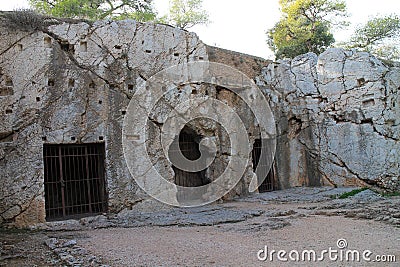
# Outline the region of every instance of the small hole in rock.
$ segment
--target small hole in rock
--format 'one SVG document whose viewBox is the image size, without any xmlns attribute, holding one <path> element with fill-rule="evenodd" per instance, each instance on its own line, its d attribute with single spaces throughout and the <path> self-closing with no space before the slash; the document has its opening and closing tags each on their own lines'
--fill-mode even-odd
<svg viewBox="0 0 400 267">
<path fill-rule="evenodd" d="M 0 87 L 0 96 L 4 96 L 13 95 L 14 93 L 13 89 L 10 87 Z"/>
<path fill-rule="evenodd" d="M 47 137 L 45 136 L 43 136 L 42 139 L 42 141 L 47 141 Z"/>
<path fill-rule="evenodd" d="M 370 107 L 375 105 L 375 100 L 373 99 L 370 99 L 362 101 L 363 106 L 366 107 Z"/>
<path fill-rule="evenodd" d="M 93 81 L 89 84 L 89 88 L 93 88 L 91 89 L 95 88 L 95 83 Z"/>
<path fill-rule="evenodd" d="M 177 57 L 179 56 L 179 53 L 174 53 L 174 56 Z"/>
<path fill-rule="evenodd" d="M 122 115 L 126 115 L 126 111 L 124 110 L 120 113 L 122 113 Z"/>
<path fill-rule="evenodd" d="M 44 37 L 44 43 L 45 47 L 50 48 L 52 43 L 52 41 L 50 37 Z"/>
<path fill-rule="evenodd" d="M 123 48 L 122 47 L 121 45 L 115 45 L 114 48 L 119 50 Z"/>
<path fill-rule="evenodd" d="M 40 97 L 36 97 L 36 101 L 39 102 L 41 101 L 41 98 Z"/>
<path fill-rule="evenodd" d="M 73 44 L 69 44 L 67 41 L 62 41 L 61 43 L 60 41 L 60 46 L 63 51 L 74 53 L 75 51 L 74 45 Z"/>
<path fill-rule="evenodd" d="M 69 79 L 68 85 L 70 88 L 75 86 L 75 80 L 73 79 Z"/>
<path fill-rule="evenodd" d="M 150 50 L 145 50 L 146 53 L 152 53 L 152 51 Z"/>
<path fill-rule="evenodd" d="M 13 83 L 11 79 L 7 79 L 6 82 L 6 86 L 13 86 Z"/>
<path fill-rule="evenodd" d="M 203 60 L 205 58 L 203 57 L 199 57 L 199 60 Z"/>
<path fill-rule="evenodd" d="M 100 100 L 97 102 L 101 105 L 103 103 L 102 100 Z"/>
<path fill-rule="evenodd" d="M 87 52 L 87 42 L 85 41 L 81 41 L 80 44 L 80 50 L 83 52 Z"/>
<path fill-rule="evenodd" d="M 102 141 L 104 140 L 104 137 L 103 136 L 99 136 L 99 140 Z"/>
<path fill-rule="evenodd" d="M 76 137 L 71 137 L 71 141 L 75 141 L 76 139 Z"/>
<path fill-rule="evenodd" d="M 14 112 L 12 110 L 8 109 L 6 110 L 6 114 L 12 114 Z"/>
<path fill-rule="evenodd" d="M 55 81 L 53 79 L 49 79 L 48 82 L 48 86 L 54 86 L 55 85 Z"/>
<path fill-rule="evenodd" d="M 134 89 L 134 88 L 133 84 L 128 84 L 128 89 L 129 91 L 133 91 Z"/>
<path fill-rule="evenodd" d="M 384 124 L 391 126 L 393 126 L 395 124 L 395 120 L 388 120 L 384 122 L 386 123 Z"/>
<path fill-rule="evenodd" d="M 372 124 L 373 123 L 373 119 L 371 118 L 367 118 L 362 120 L 361 119 L 361 124 Z"/>
<path fill-rule="evenodd" d="M 361 79 L 357 79 L 357 82 L 359 87 L 364 85 L 365 83 L 365 79 L 363 78 L 359 78 Z"/>
</svg>

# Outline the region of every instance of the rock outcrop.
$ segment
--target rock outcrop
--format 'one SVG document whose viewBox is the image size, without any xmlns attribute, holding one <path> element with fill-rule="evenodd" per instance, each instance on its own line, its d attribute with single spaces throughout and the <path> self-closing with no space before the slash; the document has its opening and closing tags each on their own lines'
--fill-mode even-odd
<svg viewBox="0 0 400 267">
<path fill-rule="evenodd" d="M 230 65 L 242 71 L 257 83 L 267 97 L 274 113 L 278 135 L 274 169 L 277 188 L 301 186 L 346 186 L 372 184 L 391 191 L 400 190 L 399 172 L 400 168 L 400 101 L 399 97 L 400 71 L 399 67 L 389 67 L 367 53 L 331 49 L 320 55 L 306 54 L 293 59 L 274 62 L 204 45 L 195 34 L 166 25 L 128 21 L 104 21 L 92 23 L 51 19 L 39 22 L 32 17 L 30 22 L 11 25 L 3 16 L 0 47 L 0 196 L 0 224 L 24 226 L 46 221 L 46 214 L 44 146 L 50 144 L 70 144 L 103 143 L 105 150 L 104 164 L 107 196 L 107 211 L 116 212 L 144 203 L 150 198 L 135 182 L 129 172 L 122 150 L 122 129 L 128 103 L 133 98 L 137 88 L 156 73 L 176 64 L 200 61 L 213 61 Z M 243 122 L 251 144 L 262 135 L 250 106 L 228 89 L 208 84 L 180 85 L 160 101 L 149 117 L 149 131 L 148 154 L 152 156 L 157 169 L 173 180 L 177 172 L 161 153 L 162 149 L 159 136 L 164 117 L 179 101 L 206 95 L 221 101 L 234 110 Z M 192 134 L 193 139 L 206 137 L 219 141 L 220 149 L 214 162 L 203 176 L 204 180 L 212 180 L 225 170 L 230 157 L 228 135 L 217 123 L 201 119 L 188 124 L 187 134 Z M 241 180 L 226 198 L 246 195 L 253 175 L 253 164 L 250 159 Z M 62 199 L 57 195 L 55 201 Z"/>
<path fill-rule="evenodd" d="M 274 112 L 278 130 L 278 144 L 276 158 L 277 174 L 282 187 L 289 187 L 306 185 L 317 186 L 322 184 L 338 186 L 363 185 L 376 185 L 388 190 L 400 190 L 400 100 L 399 96 L 400 78 L 400 69 L 396 67 L 389 67 L 368 53 L 335 49 L 329 49 L 319 56 L 312 53 L 299 56 L 291 60 L 283 60 L 270 64 L 263 69 L 261 74 L 257 79 L 257 83 L 270 98 L 270 104 Z"/>
<path fill-rule="evenodd" d="M 122 124 L 125 111 L 138 83 L 144 82 L 147 78 L 165 68 L 180 63 L 198 60 L 207 60 L 206 47 L 195 34 L 165 25 L 138 23 L 134 21 L 103 21 L 92 24 L 76 21 L 69 22 L 58 21 L 41 30 L 2 28 L 0 47 L 0 105 L 1 109 L 0 124 L 0 179 L 2 185 L 0 189 L 0 223 L 7 222 L 22 226 L 45 221 L 43 143 L 66 144 L 105 142 L 107 151 L 105 160 L 108 191 L 109 211 L 117 211 L 148 197 L 135 184 L 128 171 L 122 152 L 121 138 Z"/>
</svg>

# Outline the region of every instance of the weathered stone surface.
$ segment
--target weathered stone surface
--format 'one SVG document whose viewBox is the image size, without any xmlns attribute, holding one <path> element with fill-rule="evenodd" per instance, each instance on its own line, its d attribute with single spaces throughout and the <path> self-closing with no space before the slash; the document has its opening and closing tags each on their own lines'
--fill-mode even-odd
<svg viewBox="0 0 400 267">
<path fill-rule="evenodd" d="M 283 60 L 268 65 L 257 79 L 258 83 L 269 97 L 277 122 L 279 137 L 276 157 L 277 171 L 282 187 L 304 185 L 329 184 L 337 186 L 356 185 L 366 183 L 380 186 L 389 190 L 399 190 L 398 178 L 400 174 L 399 84 L 400 80 L 398 67 L 388 67 L 374 57 L 367 53 L 337 49 L 329 49 L 319 56 L 311 53 L 299 56 L 291 60 Z"/>
<path fill-rule="evenodd" d="M 44 222 L 43 143 L 58 144 L 106 142 L 106 170 L 110 210 L 118 211 L 137 200 L 147 196 L 139 189 L 130 176 L 122 154 L 121 139 L 121 131 L 124 111 L 137 85 L 155 73 L 169 66 L 179 63 L 202 59 L 207 60 L 206 47 L 195 34 L 165 25 L 143 24 L 132 21 L 107 21 L 97 22 L 92 25 L 82 22 L 65 23 L 61 22 L 43 31 L 3 31 L 8 37 L 1 41 L 0 60 L 1 87 L 0 102 L 2 115 L 0 117 L 0 178 L 3 185 L 0 189 L 0 216 L 2 221 L 23 226 L 38 222 Z"/>
<path fill-rule="evenodd" d="M 105 143 L 105 165 L 109 212 L 146 209 L 165 209 L 147 200 L 149 196 L 141 190 L 129 173 L 122 150 L 122 129 L 127 107 L 137 89 L 155 74 L 176 64 L 197 61 L 210 61 L 224 63 L 239 69 L 255 80 L 268 98 L 274 113 L 277 129 L 277 147 L 275 161 L 275 175 L 280 188 L 299 186 L 342 186 L 374 184 L 390 191 L 399 190 L 400 155 L 399 151 L 400 125 L 399 93 L 400 71 L 399 67 L 389 67 L 367 53 L 330 49 L 319 56 L 311 53 L 273 63 L 262 59 L 204 45 L 195 34 L 165 25 L 139 23 L 134 21 L 103 21 L 90 24 L 86 22 L 57 20 L 52 25 L 40 30 L 3 28 L 1 34 L 0 53 L 0 181 L 4 186 L 0 187 L 0 223 L 24 227 L 45 221 L 43 144 Z M 158 172 L 162 173 L 173 183 L 176 173 L 164 154 L 160 139 L 161 128 L 168 114 L 179 102 L 206 95 L 221 101 L 235 111 L 245 127 L 251 144 L 262 135 L 252 110 L 259 110 L 257 99 L 248 105 L 237 94 L 226 88 L 202 83 L 175 86 L 151 109 L 144 100 L 141 107 L 150 113 L 147 133 L 146 148 Z M 219 145 L 215 160 L 206 171 L 205 178 L 212 181 L 224 171 L 231 155 L 228 134 L 216 123 L 203 118 L 187 124 L 191 131 L 199 137 L 208 138 Z M 250 159 L 239 184 L 222 199 L 228 199 L 248 194 L 249 185 L 254 173 Z M 226 118 L 224 113 L 212 106 L 200 108 Z M 100 216 L 93 219 L 94 224 L 102 224 L 106 218 Z M 140 162 L 141 153 L 131 156 Z M 221 72 L 221 78 L 231 78 Z M 251 97 L 251 90 L 243 93 Z"/>
<path fill-rule="evenodd" d="M 208 61 L 211 51 L 216 62 L 223 61 L 231 65 L 245 67 L 248 75 L 254 77 L 267 61 L 242 54 L 239 59 L 231 60 L 241 54 L 216 48 L 207 48 L 195 34 L 171 26 L 148 23 L 144 24 L 133 21 L 102 21 L 91 24 L 86 22 L 55 20 L 52 25 L 35 30 L 23 28 L 3 31 L 8 36 L 0 47 L 0 104 L 3 114 L 0 118 L 0 178 L 2 183 L 10 185 L 0 189 L 0 222 L 22 227 L 45 221 L 43 144 L 58 144 L 105 143 L 105 159 L 108 211 L 115 212 L 131 208 L 149 198 L 139 187 L 129 173 L 122 150 L 122 128 L 128 104 L 139 86 L 155 74 L 173 65 L 195 61 Z M 161 128 L 166 116 L 181 101 L 189 100 L 198 95 L 206 95 L 222 101 L 236 111 L 250 136 L 251 143 L 260 134 L 253 114 L 246 103 L 228 89 L 208 84 L 190 84 L 176 87 L 164 96 L 149 113 L 147 152 L 159 172 L 170 181 L 174 182 L 174 171 L 170 162 L 166 160 L 160 141 Z M 219 146 L 215 161 L 206 171 L 206 178 L 212 181 L 222 173 L 228 164 L 230 141 L 226 132 L 217 123 L 204 120 L 193 121 L 189 126 L 198 136 L 212 138 Z M 252 161 L 248 161 L 243 180 L 225 198 L 248 194 L 248 186 L 253 175 Z M 210 107 L 204 107 L 210 112 L 224 116 Z M 140 160 L 140 154 L 132 156 Z M 149 109 L 144 101 L 143 108 Z"/>
</svg>

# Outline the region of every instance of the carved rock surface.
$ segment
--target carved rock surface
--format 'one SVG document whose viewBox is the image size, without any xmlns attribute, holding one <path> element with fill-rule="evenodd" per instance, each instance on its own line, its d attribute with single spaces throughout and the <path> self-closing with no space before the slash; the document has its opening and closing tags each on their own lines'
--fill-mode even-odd
<svg viewBox="0 0 400 267">
<path fill-rule="evenodd" d="M 275 173 L 280 188 L 329 185 L 340 186 L 374 184 L 389 190 L 399 190 L 399 164 L 400 115 L 399 106 L 400 68 L 387 66 L 369 54 L 332 48 L 319 56 L 311 53 L 273 63 L 254 57 L 205 45 L 192 33 L 169 26 L 131 21 L 103 21 L 90 24 L 86 22 L 57 20 L 54 24 L 40 30 L 3 28 L 0 32 L 0 203 L 0 223 L 23 227 L 46 221 L 45 204 L 43 144 L 105 143 L 105 169 L 108 212 L 118 212 L 146 202 L 150 197 L 138 187 L 127 168 L 122 149 L 122 127 L 128 104 L 138 87 L 156 73 L 176 64 L 201 60 L 218 62 L 233 66 L 252 78 L 268 97 L 274 114 L 278 132 L 278 142 L 275 160 Z M 222 101 L 234 110 L 243 122 L 251 143 L 261 134 L 251 109 L 246 103 L 230 90 L 207 84 L 190 84 L 175 88 L 162 98 L 149 116 L 147 149 L 157 170 L 173 181 L 174 170 L 163 154 L 159 136 L 165 115 L 180 101 L 206 95 Z M 202 118 L 189 124 L 190 130 L 197 136 L 213 138 L 221 147 L 212 166 L 206 172 L 206 178 L 212 180 L 223 172 L 229 160 L 229 137 L 216 123 Z M 254 174 L 250 159 L 242 179 L 224 199 L 247 194 L 250 181 Z M 211 107 L 205 109 L 224 116 Z"/>
<path fill-rule="evenodd" d="M 0 47 L 0 160 L 0 222 L 23 226 L 45 221 L 43 143 L 61 144 L 105 142 L 107 152 L 105 157 L 109 211 L 117 211 L 148 196 L 135 184 L 128 171 L 122 152 L 121 133 L 124 112 L 139 83 L 143 83 L 147 78 L 163 69 L 176 64 L 202 59 L 207 60 L 206 47 L 195 34 L 165 25 L 138 23 L 130 20 L 122 21 L 103 21 L 90 24 L 78 21 L 59 22 L 38 32 L 29 29 L 11 30 L 2 27 Z"/>
</svg>

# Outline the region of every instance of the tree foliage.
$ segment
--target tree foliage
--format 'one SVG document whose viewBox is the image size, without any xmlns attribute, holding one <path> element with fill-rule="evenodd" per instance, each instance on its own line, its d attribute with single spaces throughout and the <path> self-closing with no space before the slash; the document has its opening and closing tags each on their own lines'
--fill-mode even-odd
<svg viewBox="0 0 400 267">
<path fill-rule="evenodd" d="M 267 32 L 268 38 L 268 45 L 274 52 L 277 59 L 287 57 L 292 58 L 303 53 L 312 52 L 319 54 L 326 50 L 335 41 L 330 29 L 334 26 L 343 26 L 347 23 L 342 19 L 347 16 L 346 11 L 346 3 L 342 0 L 280 0 L 279 3 L 281 7 L 282 16 L 280 20 L 276 23 L 274 27 Z"/>
<path fill-rule="evenodd" d="M 155 16 L 152 6 L 152 0 L 29 0 L 30 6 L 36 11 L 45 14 L 57 17 L 76 18 L 82 18 L 91 20 L 114 19 L 123 19 L 130 18 L 142 21 L 154 20 Z"/>
<path fill-rule="evenodd" d="M 361 51 L 366 51 L 376 55 L 377 56 L 384 59 L 395 60 L 400 60 L 400 53 L 399 49 L 400 43 L 399 39 L 400 35 L 400 16 L 393 14 L 389 15 L 383 16 L 377 16 L 368 20 L 365 24 L 358 27 L 351 37 L 349 42 L 344 44 L 344 48 L 354 48 Z"/>
<path fill-rule="evenodd" d="M 159 19 L 161 22 L 168 23 L 183 29 L 187 29 L 199 24 L 209 24 L 209 16 L 207 12 L 202 7 L 202 0 L 170 0 L 169 5 L 170 3 L 169 14 Z"/>
</svg>

